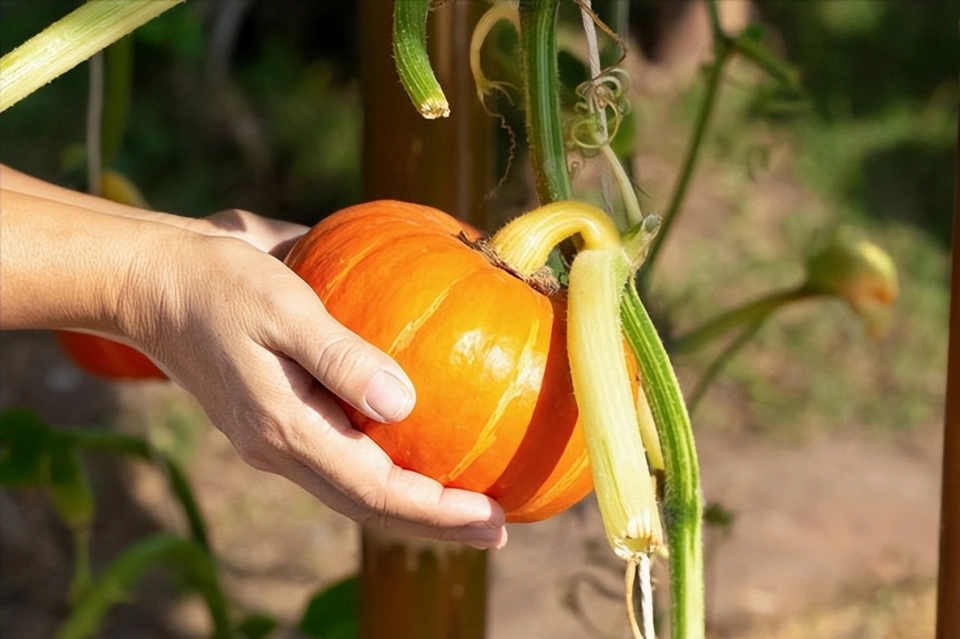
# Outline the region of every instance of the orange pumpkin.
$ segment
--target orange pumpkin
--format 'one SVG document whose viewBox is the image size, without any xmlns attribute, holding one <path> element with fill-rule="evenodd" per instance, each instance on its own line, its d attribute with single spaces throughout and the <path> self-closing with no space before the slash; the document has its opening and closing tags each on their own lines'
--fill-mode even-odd
<svg viewBox="0 0 960 639">
<path fill-rule="evenodd" d="M 166 375 L 144 354 L 129 346 L 97 335 L 67 331 L 56 331 L 55 335 L 62 350 L 77 366 L 86 372 L 95 376 L 109 379 L 123 380 L 167 379 Z"/>
<path fill-rule="evenodd" d="M 593 486 L 569 371 L 566 349 L 564 293 L 547 296 L 501 268 L 457 236 L 466 229 L 459 221 L 434 208 L 393 201 L 378 201 L 352 207 L 329 216 L 298 241 L 285 262 L 314 289 L 335 319 L 390 355 L 404 368 L 417 389 L 417 404 L 411 415 L 401 423 L 381 424 L 344 405 L 352 424 L 376 441 L 399 466 L 427 475 L 447 486 L 482 492 L 497 500 L 506 510 L 508 521 L 536 521 L 555 515 L 582 499 Z"/>
</svg>

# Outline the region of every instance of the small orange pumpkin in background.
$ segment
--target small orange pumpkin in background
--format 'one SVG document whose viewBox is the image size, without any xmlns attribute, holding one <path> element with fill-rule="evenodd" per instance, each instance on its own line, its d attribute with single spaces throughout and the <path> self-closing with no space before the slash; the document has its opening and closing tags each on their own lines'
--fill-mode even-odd
<svg viewBox="0 0 960 639">
<path fill-rule="evenodd" d="M 562 292 L 548 297 L 493 263 L 458 236 L 466 230 L 460 222 L 435 208 L 393 201 L 378 201 L 351 207 L 327 217 L 297 242 L 285 260 L 315 291 L 334 318 L 394 358 L 411 378 L 417 391 L 417 403 L 411 415 L 400 423 L 381 424 L 344 405 L 352 424 L 376 441 L 399 466 L 432 477 L 446 486 L 482 492 L 497 500 L 505 509 L 508 521 L 541 521 L 568 508 L 590 493 L 592 481 L 566 354 L 565 318 L 566 298 Z"/>
<path fill-rule="evenodd" d="M 94 376 L 115 380 L 132 380 L 167 379 L 166 375 L 144 354 L 125 344 L 95 335 L 68 331 L 55 331 L 56 338 L 61 348 L 71 361 L 81 369 Z"/>
</svg>

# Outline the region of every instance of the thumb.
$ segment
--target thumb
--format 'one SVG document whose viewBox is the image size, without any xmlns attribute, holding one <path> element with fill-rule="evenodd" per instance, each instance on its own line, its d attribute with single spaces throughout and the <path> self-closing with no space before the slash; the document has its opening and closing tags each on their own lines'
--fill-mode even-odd
<svg viewBox="0 0 960 639">
<path fill-rule="evenodd" d="M 335 320 L 305 282 L 304 286 L 312 304 L 298 303 L 295 323 L 286 318 L 280 325 L 290 329 L 282 334 L 276 345 L 283 353 L 296 361 L 327 389 L 372 419 L 386 423 L 399 421 L 407 417 L 414 407 L 416 396 L 412 382 L 399 365 L 389 356 Z"/>
</svg>

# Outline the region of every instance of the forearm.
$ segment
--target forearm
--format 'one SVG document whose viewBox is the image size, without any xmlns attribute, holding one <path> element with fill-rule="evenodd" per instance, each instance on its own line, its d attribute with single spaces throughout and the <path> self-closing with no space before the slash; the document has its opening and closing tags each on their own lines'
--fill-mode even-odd
<svg viewBox="0 0 960 639">
<path fill-rule="evenodd" d="M 141 220 L 164 223 L 179 228 L 188 228 L 194 220 L 164 213 L 147 210 L 114 202 L 110 200 L 61 187 L 30 176 L 0 163 L 0 189 L 5 192 L 11 192 L 29 195 L 46 200 L 107 214 Z"/>
<path fill-rule="evenodd" d="M 118 317 L 118 305 L 133 272 L 137 270 L 147 254 L 168 255 L 182 232 L 168 225 L 137 218 L 111 214 L 6 188 L 5 182 L 0 194 L 0 329 L 49 328 L 79 328 L 110 334 L 122 334 L 122 318 Z"/>
</svg>

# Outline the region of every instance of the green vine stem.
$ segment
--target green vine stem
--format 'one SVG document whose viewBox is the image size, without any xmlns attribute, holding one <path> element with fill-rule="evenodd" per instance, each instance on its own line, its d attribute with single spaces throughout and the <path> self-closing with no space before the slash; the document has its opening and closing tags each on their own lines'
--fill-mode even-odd
<svg viewBox="0 0 960 639">
<path fill-rule="evenodd" d="M 119 40 L 104 51 L 104 98 L 101 131 L 101 159 L 103 168 L 110 168 L 116 160 L 122 145 L 122 141 L 125 136 L 129 120 L 132 97 L 133 65 L 133 43 L 131 37 L 127 36 Z"/>
<path fill-rule="evenodd" d="M 800 287 L 771 293 L 737 307 L 721 314 L 695 329 L 669 342 L 668 346 L 671 353 L 676 354 L 687 353 L 698 350 L 739 325 L 752 323 L 760 319 L 764 319 L 772 313 L 785 305 L 815 297 L 820 294 L 805 287 Z"/>
<path fill-rule="evenodd" d="M 137 437 L 101 431 L 76 429 L 78 430 L 62 431 L 62 436 L 68 439 L 76 446 L 82 449 L 132 457 L 158 465 L 164 474 L 171 490 L 179 502 L 186 516 L 192 539 L 201 547 L 209 551 L 210 547 L 209 538 L 204 520 L 193 492 L 182 468 L 171 456 L 157 451 L 146 441 Z"/>
<path fill-rule="evenodd" d="M 394 0 L 393 49 L 398 73 L 404 88 L 418 111 L 424 118 L 431 119 L 449 116 L 450 110 L 448 101 L 442 90 L 430 63 L 426 44 L 427 22 L 430 5 L 430 0 Z"/>
<path fill-rule="evenodd" d="M 738 336 L 719 353 L 701 375 L 690 394 L 688 401 L 688 408 L 691 413 L 695 411 L 710 385 L 723 368 L 744 346 L 752 340 L 769 318 L 770 312 L 759 316 L 743 329 Z"/>
<path fill-rule="evenodd" d="M 524 72 L 524 90 L 526 101 L 526 127 L 528 143 L 538 196 L 541 204 L 572 199 L 572 190 L 567 165 L 559 98 L 560 94 L 556 32 L 559 0 L 520 0 L 519 6 L 521 33 L 522 64 Z"/>
<path fill-rule="evenodd" d="M 653 412 L 664 454 L 666 469 L 662 509 L 670 554 L 670 567 L 672 594 L 671 623 L 672 636 L 676 639 L 701 639 L 705 636 L 703 543 L 702 538 L 702 505 L 698 462 L 691 424 L 680 388 L 666 351 L 632 281 L 627 282 L 621 302 L 621 317 L 624 335 L 640 367 L 643 388 Z"/>
<path fill-rule="evenodd" d="M 694 130 L 675 186 L 667 208 L 662 217 L 660 232 L 651 245 L 647 258 L 640 272 L 639 285 L 642 291 L 646 289 L 650 273 L 665 241 L 680 211 L 692 179 L 701 151 L 706 132 L 714 109 L 721 84 L 724 68 L 730 57 L 733 50 L 725 38 L 717 41 L 715 60 L 711 67 L 707 80 L 705 92 L 697 114 Z"/>
<path fill-rule="evenodd" d="M 88 475 L 84 467 L 77 450 L 69 441 L 61 437 L 49 436 L 47 442 L 47 457 L 45 483 L 48 494 L 58 514 L 71 531 L 74 545 L 74 572 L 68 595 L 72 601 L 77 599 L 89 586 L 91 579 L 89 556 L 90 533 L 96 513 L 95 499 Z"/>
<path fill-rule="evenodd" d="M 90 0 L 69 14 L 0 59 L 0 113 L 22 99 L 148 21 L 183 1 L 179 0 Z"/>
<path fill-rule="evenodd" d="M 140 541 L 127 549 L 104 570 L 86 589 L 57 633 L 57 639 L 85 639 L 94 635 L 99 631 L 104 616 L 111 607 L 126 600 L 136 582 L 154 566 L 172 566 L 194 588 L 202 595 L 210 612 L 214 628 L 213 639 L 231 639 L 232 633 L 227 602 L 216 577 L 216 569 L 208 553 L 194 541 L 171 535 L 160 534 Z"/>
</svg>

